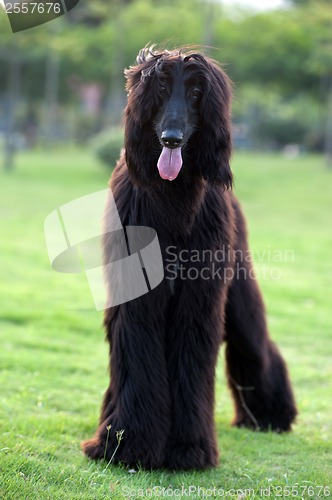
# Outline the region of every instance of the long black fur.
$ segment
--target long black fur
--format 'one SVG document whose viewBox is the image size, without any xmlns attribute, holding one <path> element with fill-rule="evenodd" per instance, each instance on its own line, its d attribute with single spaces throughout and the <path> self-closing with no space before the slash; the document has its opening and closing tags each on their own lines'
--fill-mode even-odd
<svg viewBox="0 0 332 500">
<path fill-rule="evenodd" d="M 226 344 L 227 376 L 235 407 L 234 425 L 263 430 L 289 431 L 297 413 L 285 363 L 268 335 L 263 301 L 249 260 L 245 222 L 238 203 L 231 190 L 232 176 L 229 164 L 231 151 L 230 120 L 231 85 L 224 71 L 212 60 L 199 53 L 159 52 L 143 49 L 137 59 L 137 64 L 126 71 L 128 99 L 125 115 L 125 148 L 112 176 L 110 183 L 123 226 L 149 226 L 157 231 L 165 265 L 165 279 L 147 295 L 105 311 L 105 324 L 110 350 L 111 381 L 104 398 L 99 425 L 95 437 L 83 443 L 83 450 L 88 457 L 110 459 L 116 449 L 113 461 L 150 468 L 167 467 L 173 469 L 203 468 L 218 465 L 218 454 L 213 414 L 215 370 L 219 347 L 223 340 Z M 183 166 L 177 178 L 171 182 L 160 177 L 157 164 L 162 149 L 161 133 L 165 126 L 176 127 L 184 132 L 182 148 Z M 180 257 L 193 250 L 203 257 L 208 249 L 210 258 L 193 259 L 190 263 Z M 111 243 L 106 235 L 104 244 L 105 262 L 109 260 Z M 121 429 L 125 431 L 119 447 L 115 432 Z M 180 263 L 184 274 L 175 276 Z M 196 271 L 200 278 L 189 279 Z M 221 250 L 225 259 L 217 258 Z"/>
</svg>

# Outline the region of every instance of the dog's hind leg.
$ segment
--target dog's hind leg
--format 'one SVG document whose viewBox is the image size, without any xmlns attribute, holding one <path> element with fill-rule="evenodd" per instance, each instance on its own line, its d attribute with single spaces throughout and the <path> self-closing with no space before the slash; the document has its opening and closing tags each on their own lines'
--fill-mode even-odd
<svg viewBox="0 0 332 500">
<path fill-rule="evenodd" d="M 259 430 L 289 431 L 297 413 L 296 407 L 286 365 L 276 346 L 269 337 L 266 322 L 265 309 L 259 289 L 250 264 L 245 259 L 236 266 L 235 275 L 229 290 L 226 308 L 226 367 L 228 382 L 234 399 L 236 416 L 235 414 L 234 425 L 247 427 Z"/>
</svg>

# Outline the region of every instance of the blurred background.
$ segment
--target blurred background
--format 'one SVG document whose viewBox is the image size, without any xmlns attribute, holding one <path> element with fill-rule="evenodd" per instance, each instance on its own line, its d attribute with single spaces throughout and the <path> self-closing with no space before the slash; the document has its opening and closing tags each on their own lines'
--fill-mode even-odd
<svg viewBox="0 0 332 500">
<path fill-rule="evenodd" d="M 82 1 L 66 15 L 40 27 L 12 34 L 6 14 L 0 10 L 0 140 L 4 146 L 2 162 L 5 168 L 13 168 L 15 151 L 71 144 L 89 145 L 104 162 L 114 165 L 122 142 L 122 133 L 119 129 L 125 100 L 123 69 L 134 63 L 137 52 L 149 42 L 169 48 L 190 44 L 206 46 L 205 52 L 222 63 L 235 85 L 233 110 L 234 140 L 237 149 L 284 151 L 285 155 L 294 156 L 307 152 L 322 152 L 332 165 L 332 5 L 330 0 L 243 0 L 239 3 L 227 0 L 109 0 Z"/>
</svg>

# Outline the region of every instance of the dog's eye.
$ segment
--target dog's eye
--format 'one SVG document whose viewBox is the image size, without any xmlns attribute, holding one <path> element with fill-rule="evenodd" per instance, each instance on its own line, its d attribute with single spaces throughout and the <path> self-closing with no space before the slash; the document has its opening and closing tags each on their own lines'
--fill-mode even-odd
<svg viewBox="0 0 332 500">
<path fill-rule="evenodd" d="M 191 94 L 193 99 L 195 100 L 199 100 L 201 98 L 202 94 L 202 92 L 197 88 L 196 88 L 192 90 L 192 94 Z"/>
<path fill-rule="evenodd" d="M 166 92 L 166 87 L 165 85 L 161 83 L 159 86 L 160 91 L 162 94 Z"/>
</svg>

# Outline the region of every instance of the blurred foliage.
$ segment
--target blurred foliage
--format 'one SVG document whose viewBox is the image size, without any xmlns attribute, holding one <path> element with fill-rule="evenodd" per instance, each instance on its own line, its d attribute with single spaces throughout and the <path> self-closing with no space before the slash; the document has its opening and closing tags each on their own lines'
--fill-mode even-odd
<svg viewBox="0 0 332 500">
<path fill-rule="evenodd" d="M 286 97 L 277 91 L 269 89 L 265 91 L 258 85 L 246 85 L 238 90 L 236 99 L 234 101 L 234 114 L 238 122 L 247 124 L 249 140 L 253 147 L 263 149 L 276 149 L 282 145 L 293 143 L 304 144 L 309 150 L 318 150 L 322 148 L 323 125 L 321 118 L 321 106 L 312 96 L 305 93 L 300 93 Z"/>
<path fill-rule="evenodd" d="M 227 8 L 213 0 L 166 0 L 162 3 L 156 0 L 94 0 L 94 2 L 82 2 L 66 16 L 46 25 L 12 35 L 5 14 L 0 14 L 0 67 L 2 75 L 7 75 L 12 57 L 18 57 L 21 62 L 21 90 L 27 100 L 42 100 L 44 96 L 45 64 L 52 53 L 58 54 L 61 62 L 60 69 L 59 99 L 62 104 L 74 104 L 80 98 L 70 84 L 72 77 L 79 78 L 80 82 L 98 82 L 105 90 L 105 98 L 117 99 L 124 85 L 123 69 L 133 63 L 138 50 L 149 42 L 169 47 L 184 45 L 199 45 L 208 41 L 216 49 L 206 48 L 206 52 L 224 64 L 228 73 L 235 83 L 235 119 L 250 122 L 253 116 L 263 121 L 251 130 L 258 133 L 268 130 L 267 122 L 276 120 L 270 131 L 278 138 L 277 143 L 282 146 L 288 138 L 302 140 L 309 148 L 312 144 L 305 139 L 312 136 L 312 128 L 318 136 L 314 143 L 314 148 L 322 143 L 322 133 L 327 116 L 327 103 L 332 81 L 332 5 L 330 0 L 289 0 L 287 8 L 256 13 L 243 9 L 236 10 Z M 0 94 L 6 91 L 7 78 L 0 78 Z M 246 99 L 248 94 L 257 98 L 255 103 Z M 286 126 L 291 134 L 283 133 Z"/>
<path fill-rule="evenodd" d="M 124 142 L 124 133 L 122 128 L 118 127 L 111 127 L 111 128 L 104 130 L 98 134 L 90 141 L 90 145 L 92 149 L 95 153 L 98 158 L 107 166 L 113 168 L 115 165 L 119 157 L 120 151 L 123 146 Z"/>
</svg>

